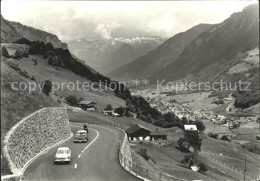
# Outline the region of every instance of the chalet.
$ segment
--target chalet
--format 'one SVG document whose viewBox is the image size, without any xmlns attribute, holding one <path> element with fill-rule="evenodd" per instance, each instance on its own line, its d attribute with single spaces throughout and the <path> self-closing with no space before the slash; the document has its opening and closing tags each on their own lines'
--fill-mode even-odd
<svg viewBox="0 0 260 181">
<path fill-rule="evenodd" d="M 159 131 L 155 130 L 157 131 L 153 131 L 150 133 L 150 137 L 152 141 L 157 140 L 166 140 L 167 138 L 167 134 L 165 132 Z"/>
<path fill-rule="evenodd" d="M 106 115 L 111 115 L 112 116 L 114 112 L 114 110 L 103 110 L 103 114 Z"/>
<path fill-rule="evenodd" d="M 197 131 L 197 126 L 195 125 L 184 125 L 185 132 L 186 131 Z"/>
<path fill-rule="evenodd" d="M 129 140 L 132 141 L 146 141 L 150 140 L 150 135 L 151 131 L 148 129 L 141 126 L 137 124 L 133 126 L 125 130 L 125 131 L 127 134 Z"/>
<path fill-rule="evenodd" d="M 82 101 L 78 103 L 78 106 L 84 110 L 92 109 L 96 110 L 96 103 L 91 101 Z"/>
</svg>

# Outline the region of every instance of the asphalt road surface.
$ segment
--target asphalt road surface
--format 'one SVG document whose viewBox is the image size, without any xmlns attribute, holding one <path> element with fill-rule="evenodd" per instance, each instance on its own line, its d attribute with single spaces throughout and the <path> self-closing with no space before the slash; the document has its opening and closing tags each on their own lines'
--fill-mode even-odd
<svg viewBox="0 0 260 181">
<path fill-rule="evenodd" d="M 97 125 L 89 125 L 89 139 L 87 143 L 73 143 L 73 138 L 62 144 L 52 149 L 37 159 L 25 170 L 24 177 L 25 180 L 42 181 L 52 180 L 85 181 L 119 181 L 124 180 L 133 181 L 140 180 L 122 168 L 119 162 L 118 157 L 118 152 L 120 141 L 122 134 L 120 131 L 115 128 L 109 127 L 104 127 Z M 57 148 L 63 146 L 69 147 L 72 151 L 71 160 L 71 164 L 64 164 L 54 165 L 54 159 Z M 71 124 L 71 128 L 74 134 L 78 130 L 82 130 L 82 124 L 78 124 L 74 123 L 76 124 Z"/>
</svg>

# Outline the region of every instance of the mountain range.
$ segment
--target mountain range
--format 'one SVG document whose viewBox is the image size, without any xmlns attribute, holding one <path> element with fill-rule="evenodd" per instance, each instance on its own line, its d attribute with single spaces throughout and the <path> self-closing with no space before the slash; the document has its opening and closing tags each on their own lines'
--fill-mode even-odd
<svg viewBox="0 0 260 181">
<path fill-rule="evenodd" d="M 213 25 L 207 24 L 200 24 L 184 32 L 179 33 L 170 38 L 156 48 L 146 54 L 131 62 L 119 68 L 108 74 L 110 76 L 113 78 L 122 80 L 139 78 L 144 77 L 146 78 L 151 76 L 154 72 L 159 70 L 166 66 L 171 62 L 175 61 L 187 45 L 201 33 L 209 28 Z"/>
<path fill-rule="evenodd" d="M 134 60 L 160 45 L 166 38 L 154 37 L 133 37 L 131 38 L 116 38 L 106 39 L 90 40 L 82 39 L 70 41 L 68 43 L 69 50 L 73 53 L 78 57 L 85 60 L 86 64 L 92 67 L 101 73 L 105 74 L 109 73 L 117 68 L 126 64 Z"/>
<path fill-rule="evenodd" d="M 177 34 L 170 38 L 153 50 L 135 60 L 130 63 L 122 66 L 107 75 L 117 80 L 127 80 L 138 78 L 147 78 L 151 80 L 162 79 L 171 80 L 177 80 L 189 77 L 195 79 L 212 81 L 217 79 L 230 77 L 228 78 L 230 79 L 234 78 L 229 74 L 223 75 L 223 71 L 226 71 L 240 61 L 233 62 L 236 60 L 243 54 L 256 48 L 259 48 L 259 8 L 257 3 L 244 8 L 242 12 L 238 12 L 233 14 L 227 19 L 221 23 L 213 25 L 204 24 L 200 24 L 192 28 L 185 32 Z"/>
<path fill-rule="evenodd" d="M 170 80 L 176 80 L 187 77 L 189 75 L 196 78 L 200 80 L 208 80 L 213 81 L 213 77 L 217 78 L 216 73 L 220 74 L 222 72 L 233 66 L 232 61 L 237 61 L 233 63 L 240 63 L 237 59 L 240 55 L 256 48 L 259 48 L 259 9 L 258 5 L 250 5 L 241 12 L 234 13 L 227 19 L 221 23 L 215 25 L 195 38 L 182 52 L 179 56 L 176 61 L 172 61 L 169 65 L 162 70 L 155 72 L 152 76 L 152 78 L 162 78 Z"/>
</svg>

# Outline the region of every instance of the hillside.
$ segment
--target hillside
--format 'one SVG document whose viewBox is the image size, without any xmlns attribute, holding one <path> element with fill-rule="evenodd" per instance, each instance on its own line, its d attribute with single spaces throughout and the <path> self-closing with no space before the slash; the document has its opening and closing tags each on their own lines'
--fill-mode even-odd
<svg viewBox="0 0 260 181">
<path fill-rule="evenodd" d="M 42 93 L 40 94 L 36 91 L 30 94 L 25 91 L 16 91 L 12 90 L 11 85 L 12 82 L 24 82 L 28 84 L 31 80 L 25 77 L 15 70 L 9 66 L 8 61 L 5 57 L 1 56 L 1 141 L 3 144 L 3 139 L 7 132 L 13 126 L 19 121 L 23 118 L 36 111 L 44 107 L 58 106 L 58 103 L 54 101 L 51 97 L 49 97 Z M 7 164 L 4 156 L 1 162 L 2 166 L 1 168 L 2 174 L 6 174 L 10 173 L 9 168 L 5 165 Z"/>
<path fill-rule="evenodd" d="M 175 61 L 187 45 L 201 33 L 209 29 L 213 25 L 205 24 L 200 24 L 193 27 L 185 32 L 179 33 L 175 35 L 163 43 L 153 50 L 144 55 L 140 57 L 134 61 L 119 68 L 108 74 L 111 77 L 119 80 L 122 79 L 128 79 L 140 77 L 144 77 L 146 78 L 151 76 L 153 72 L 158 71 L 166 66 L 170 63 Z"/>
<path fill-rule="evenodd" d="M 86 64 L 92 67 L 96 70 L 103 74 L 109 73 L 117 68 L 126 64 L 145 54 L 149 51 L 155 48 L 165 40 L 163 38 L 155 37 L 136 37 L 132 38 L 115 38 L 107 39 L 89 40 L 83 39 L 75 40 L 68 42 L 69 50 L 73 53 L 78 57 L 85 60 Z"/>
<path fill-rule="evenodd" d="M 14 41 L 24 37 L 25 38 L 31 41 L 41 41 L 45 43 L 52 43 L 53 46 L 57 48 L 67 48 L 67 44 L 60 41 L 57 36 L 47 32 L 31 27 L 24 25 L 21 24 L 21 23 L 9 21 L 4 19 L 1 14 L 1 42 L 4 43 L 10 43 L 14 42 Z"/>
<path fill-rule="evenodd" d="M 215 25 L 208 30 L 204 32 L 191 42 L 180 55 L 176 61 L 171 63 L 164 69 L 158 72 L 151 77 L 155 78 L 156 77 L 165 78 L 169 80 L 175 80 L 186 77 L 189 73 L 190 74 L 201 76 L 205 68 L 209 66 L 214 64 L 215 72 L 208 71 L 208 75 L 204 77 L 210 77 L 214 76 L 216 71 L 220 71 L 221 65 L 228 62 L 233 60 L 240 54 L 258 47 L 259 31 L 259 11 L 258 4 L 247 6 L 242 12 L 235 13 L 223 22 L 219 24 Z"/>
<path fill-rule="evenodd" d="M 222 80 L 228 82 L 234 83 L 240 80 L 250 82 L 250 87 L 251 91 L 236 91 L 233 95 L 237 97 L 235 105 L 242 108 L 246 108 L 260 102 L 259 89 L 259 10 L 258 3 L 247 7 L 241 12 L 235 13 L 223 22 L 214 26 L 200 35 L 187 46 L 176 61 L 170 64 L 162 70 L 154 74 L 151 78 L 153 79 L 157 78 L 171 80 L 176 80 L 184 78 L 189 78 L 194 81 L 208 81 L 212 82 Z"/>
</svg>

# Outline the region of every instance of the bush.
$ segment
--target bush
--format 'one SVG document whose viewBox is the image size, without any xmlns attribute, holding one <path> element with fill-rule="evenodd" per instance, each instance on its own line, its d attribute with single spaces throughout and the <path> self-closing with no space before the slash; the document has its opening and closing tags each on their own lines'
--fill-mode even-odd
<svg viewBox="0 0 260 181">
<path fill-rule="evenodd" d="M 71 95 L 70 95 L 67 97 L 66 98 L 67 103 L 71 106 L 77 106 L 79 102 L 77 98 L 75 96 Z"/>
<path fill-rule="evenodd" d="M 198 130 L 202 132 L 206 129 L 206 128 L 203 122 L 199 120 L 197 120 L 193 122 L 197 127 Z"/>
<path fill-rule="evenodd" d="M 203 173 L 204 172 L 208 171 L 207 165 L 201 162 L 202 163 L 199 163 L 198 167 L 199 165 L 199 171 Z"/>
<path fill-rule="evenodd" d="M 47 94 L 45 95 L 49 95 L 49 94 L 52 90 L 52 82 L 50 80 L 46 80 L 42 83 L 45 84 L 43 86 L 43 90 L 42 88 L 43 93 Z"/>
<path fill-rule="evenodd" d="M 143 157 L 147 162 L 151 157 L 148 153 L 147 148 L 139 148 L 141 149 L 137 150 L 137 153 Z"/>
<path fill-rule="evenodd" d="M 37 66 L 37 59 L 32 59 L 32 61 L 33 61 L 35 66 Z"/>
<path fill-rule="evenodd" d="M 8 58 L 10 57 L 7 49 L 5 46 L 2 46 L 2 55 Z"/>
<path fill-rule="evenodd" d="M 15 52 L 14 57 L 15 59 L 19 59 L 23 57 L 23 52 L 21 50 L 17 49 Z"/>
<path fill-rule="evenodd" d="M 230 141 L 229 137 L 227 135 L 223 135 L 221 138 L 221 140 L 228 141 Z"/>
<path fill-rule="evenodd" d="M 51 57 L 55 56 L 55 55 L 54 51 L 47 51 L 43 56 L 44 60 L 45 59 L 51 56 L 53 56 Z"/>
<path fill-rule="evenodd" d="M 215 134 L 211 132 L 207 135 L 210 137 L 216 139 L 218 138 L 218 134 Z"/>
<path fill-rule="evenodd" d="M 193 159 L 193 158 L 192 154 L 185 154 L 184 158 L 183 159 L 182 161 L 181 159 L 181 163 L 185 163 L 186 165 L 186 163 L 191 164 L 191 163 Z"/>
<path fill-rule="evenodd" d="M 54 66 L 61 66 L 62 64 L 60 57 L 56 57 L 50 56 L 48 59 L 48 64 Z"/>
</svg>

